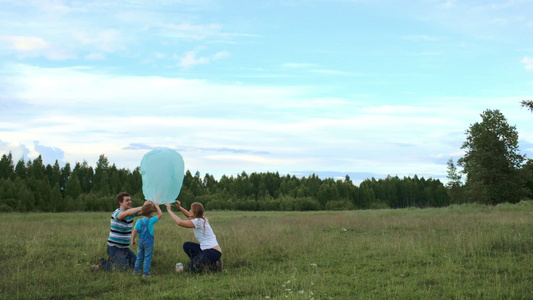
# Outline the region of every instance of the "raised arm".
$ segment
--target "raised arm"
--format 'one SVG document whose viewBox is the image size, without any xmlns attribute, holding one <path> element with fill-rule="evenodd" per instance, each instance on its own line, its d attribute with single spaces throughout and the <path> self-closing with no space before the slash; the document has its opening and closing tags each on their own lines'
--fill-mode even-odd
<svg viewBox="0 0 533 300">
<path fill-rule="evenodd" d="M 121 212 L 118 214 L 117 218 L 121 220 L 122 219 L 126 218 L 126 217 L 138 214 L 141 211 L 142 207 L 143 206 L 138 206 L 140 207 L 131 208 Z M 152 201 L 145 201 L 144 204 L 152 203 Z"/>
<path fill-rule="evenodd" d="M 160 204 L 156 204 L 157 216 L 158 220 L 160 220 L 162 216 L 162 212 L 159 205 Z"/>
<path fill-rule="evenodd" d="M 193 219 L 194 215 L 191 211 L 187 211 L 186 209 L 181 206 L 181 202 L 180 201 L 176 201 L 175 204 L 178 209 L 189 219 Z"/>
<path fill-rule="evenodd" d="M 188 228 L 193 228 L 195 227 L 192 221 L 188 220 L 183 220 L 178 217 L 171 209 L 171 205 L 169 203 L 165 203 L 165 205 L 167 209 L 167 211 L 176 224 L 183 227 Z"/>
</svg>

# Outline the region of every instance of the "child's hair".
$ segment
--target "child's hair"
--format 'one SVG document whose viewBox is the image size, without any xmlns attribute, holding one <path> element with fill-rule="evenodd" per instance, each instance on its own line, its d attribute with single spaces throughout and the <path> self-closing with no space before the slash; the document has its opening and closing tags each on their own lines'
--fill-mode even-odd
<svg viewBox="0 0 533 300">
<path fill-rule="evenodd" d="M 141 214 L 144 216 L 150 216 L 150 214 L 154 212 L 154 204 L 151 204 L 150 203 L 143 205 L 143 206 L 141 210 Z"/>
</svg>

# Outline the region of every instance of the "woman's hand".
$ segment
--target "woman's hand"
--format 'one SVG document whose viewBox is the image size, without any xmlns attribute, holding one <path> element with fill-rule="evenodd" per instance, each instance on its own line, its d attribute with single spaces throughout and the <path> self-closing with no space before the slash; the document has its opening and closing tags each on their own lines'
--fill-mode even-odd
<svg viewBox="0 0 533 300">
<path fill-rule="evenodd" d="M 177 200 L 176 201 L 175 203 L 176 207 L 179 207 L 177 208 L 181 207 L 181 202 Z"/>
<path fill-rule="evenodd" d="M 165 205 L 167 209 L 167 211 L 170 211 L 171 209 L 171 204 L 169 203 L 165 203 Z"/>
</svg>

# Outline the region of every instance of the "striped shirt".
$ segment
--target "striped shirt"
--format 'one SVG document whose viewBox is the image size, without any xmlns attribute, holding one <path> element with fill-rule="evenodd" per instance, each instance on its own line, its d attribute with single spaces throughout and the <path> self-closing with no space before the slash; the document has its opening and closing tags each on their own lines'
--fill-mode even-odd
<svg viewBox="0 0 533 300">
<path fill-rule="evenodd" d="M 118 214 L 124 211 L 119 208 L 112 213 L 111 219 L 111 225 L 109 238 L 107 244 L 109 246 L 114 246 L 120 248 L 125 248 L 129 247 L 131 240 L 131 236 L 133 225 L 134 216 L 129 216 L 123 219 L 118 219 Z"/>
</svg>

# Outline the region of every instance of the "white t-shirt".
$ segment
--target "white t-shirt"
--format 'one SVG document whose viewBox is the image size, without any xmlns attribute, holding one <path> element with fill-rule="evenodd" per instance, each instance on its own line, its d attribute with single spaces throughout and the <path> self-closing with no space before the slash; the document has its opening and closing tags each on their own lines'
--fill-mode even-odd
<svg viewBox="0 0 533 300">
<path fill-rule="evenodd" d="M 210 249 L 219 245 L 215 235 L 207 219 L 205 221 L 205 231 L 204 228 L 204 219 L 200 218 L 196 218 L 191 220 L 195 227 L 194 232 L 196 238 L 200 244 L 201 251 L 202 250 Z"/>
</svg>

